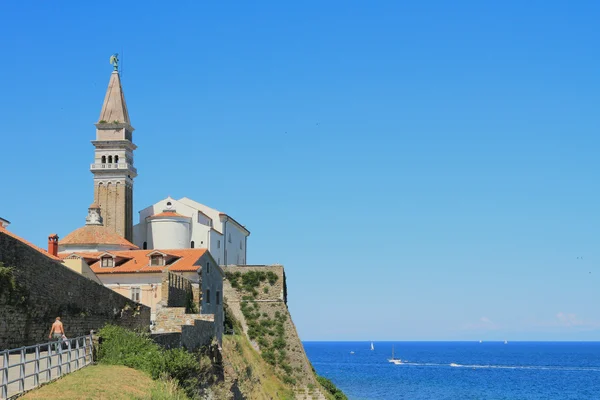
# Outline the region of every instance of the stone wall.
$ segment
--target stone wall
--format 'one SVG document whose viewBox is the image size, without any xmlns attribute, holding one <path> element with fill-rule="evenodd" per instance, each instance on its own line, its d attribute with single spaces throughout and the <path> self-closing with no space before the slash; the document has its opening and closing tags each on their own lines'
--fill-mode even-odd
<svg viewBox="0 0 600 400">
<path fill-rule="evenodd" d="M 193 296 L 192 282 L 179 274 L 173 273 L 167 270 L 164 274 L 162 281 L 161 300 L 161 305 L 169 307 L 187 307 L 188 303 L 188 296 Z"/>
<path fill-rule="evenodd" d="M 258 293 L 255 300 L 258 301 L 282 301 L 287 304 L 287 291 L 284 267 L 281 265 L 258 265 L 254 266 L 223 266 L 222 269 L 225 272 L 226 276 L 230 273 L 234 273 L 238 272 L 243 273 L 250 271 L 270 271 L 276 274 L 278 278 L 274 285 L 267 284 L 263 284 Z M 242 293 L 232 288 L 231 285 L 224 285 L 223 288 L 225 297 L 228 303 L 238 302 L 242 299 L 243 295 Z M 266 293 L 264 290 L 265 286 L 267 289 Z"/>
<path fill-rule="evenodd" d="M 0 349 L 13 348 L 43 342 L 47 340 L 51 325 L 57 316 L 61 316 L 67 337 L 74 337 L 87 334 L 92 330 L 97 330 L 107 323 L 111 323 L 133 329 L 148 330 L 150 323 L 150 308 L 132 301 L 107 288 L 102 285 L 90 280 L 14 238 L 0 231 L 0 261 L 6 267 L 11 267 L 15 285 L 9 287 L 10 283 L 5 279 L 0 279 Z"/>
<path fill-rule="evenodd" d="M 274 272 L 278 277 L 277 281 L 272 285 L 267 281 L 261 283 L 256 289 L 256 294 L 253 299 L 246 290 L 240 287 L 237 289 L 232 287 L 230 281 L 226 279 L 223 284 L 225 299 L 229 310 L 235 319 L 240 322 L 244 334 L 248 335 L 248 324 L 241 309 L 241 303 L 245 302 L 250 303 L 254 313 L 261 316 L 261 319 L 273 321 L 283 316 L 285 320 L 283 324 L 284 330 L 283 338 L 285 342 L 285 359 L 292 369 L 291 375 L 297 382 L 295 386 L 297 393 L 304 392 L 308 393 L 314 391 L 314 398 L 324 398 L 318 387 L 315 377 L 292 319 L 287 307 L 287 289 L 284 268 L 280 264 L 271 266 L 232 266 L 222 267 L 226 274 L 239 272 L 242 274 L 252 271 Z M 257 351 L 261 352 L 259 341 L 249 340 Z"/>
<path fill-rule="evenodd" d="M 155 341 L 167 348 L 178 347 L 183 347 L 189 350 L 193 350 L 199 347 L 210 344 L 215 334 L 215 326 L 214 315 L 194 314 L 185 314 L 185 307 L 163 307 L 157 310 L 156 319 L 156 325 L 152 336 Z"/>
</svg>

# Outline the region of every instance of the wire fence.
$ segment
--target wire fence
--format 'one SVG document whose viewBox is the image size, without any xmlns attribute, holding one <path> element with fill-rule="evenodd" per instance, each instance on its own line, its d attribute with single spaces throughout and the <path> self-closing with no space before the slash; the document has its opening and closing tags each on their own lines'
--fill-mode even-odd
<svg viewBox="0 0 600 400">
<path fill-rule="evenodd" d="M 0 399 L 7 399 L 39 386 L 40 384 L 49 382 L 64 375 L 77 370 L 92 363 L 93 342 L 91 334 L 71 339 L 62 339 L 40 344 L 13 349 L 0 351 Z"/>
</svg>

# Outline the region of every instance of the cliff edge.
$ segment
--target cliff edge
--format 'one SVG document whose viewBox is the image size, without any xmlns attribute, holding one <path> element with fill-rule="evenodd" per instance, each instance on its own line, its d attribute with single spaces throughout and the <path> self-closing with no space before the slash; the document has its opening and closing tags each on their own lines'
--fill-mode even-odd
<svg viewBox="0 0 600 400">
<path fill-rule="evenodd" d="M 223 351 L 225 371 L 240 387 L 242 393 L 253 396 L 247 398 L 279 398 L 312 399 L 316 400 L 327 399 L 309 362 L 287 307 L 287 288 L 284 267 L 280 265 L 270 266 L 231 266 L 223 267 L 226 278 L 223 287 L 226 306 L 226 329 L 237 334 L 224 342 Z M 253 374 L 252 367 L 242 371 L 240 361 L 257 360 L 268 366 L 257 374 Z M 274 389 L 269 393 L 259 393 L 262 387 Z"/>
</svg>

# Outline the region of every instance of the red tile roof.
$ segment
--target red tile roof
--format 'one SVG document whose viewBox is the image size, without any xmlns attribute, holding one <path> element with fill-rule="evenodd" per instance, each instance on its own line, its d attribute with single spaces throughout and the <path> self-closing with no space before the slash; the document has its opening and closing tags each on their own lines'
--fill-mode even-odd
<svg viewBox="0 0 600 400">
<path fill-rule="evenodd" d="M 164 212 L 147 217 L 149 218 L 168 217 L 174 217 L 191 218 L 177 213 L 173 211 L 164 211 Z"/>
<path fill-rule="evenodd" d="M 100 244 L 119 245 L 133 249 L 138 249 L 138 247 L 124 238 L 106 228 L 106 227 L 98 225 L 86 225 L 72 232 L 60 240 L 59 241 L 59 245 L 72 244 L 84 245 L 85 244 Z"/>
<path fill-rule="evenodd" d="M 75 254 L 85 258 L 94 273 L 99 274 L 128 273 L 149 273 L 162 272 L 168 270 L 175 272 L 197 272 L 201 267 L 201 265 L 195 265 L 199 259 L 207 252 L 207 249 L 177 249 L 169 250 L 157 249 L 155 250 L 137 250 L 123 251 L 62 253 L 58 256 L 64 259 L 71 255 Z M 150 266 L 150 254 L 159 252 L 167 254 L 167 266 Z M 113 267 L 101 267 L 100 257 L 104 254 L 114 255 L 117 266 Z"/>
<path fill-rule="evenodd" d="M 18 236 L 4 228 L 0 225 L 0 234 L 4 234 L 13 238 L 30 247 L 48 257 L 54 260 L 61 261 L 61 259 L 49 253 L 45 250 L 33 244 Z"/>
</svg>

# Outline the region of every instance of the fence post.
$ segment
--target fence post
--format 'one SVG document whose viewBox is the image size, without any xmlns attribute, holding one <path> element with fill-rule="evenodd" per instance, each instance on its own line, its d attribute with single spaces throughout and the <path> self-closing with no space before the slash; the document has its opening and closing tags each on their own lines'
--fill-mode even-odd
<svg viewBox="0 0 600 400">
<path fill-rule="evenodd" d="M 47 345 L 47 354 L 48 358 L 47 359 L 46 382 L 52 381 L 51 380 L 52 376 L 52 358 L 51 345 L 49 342 Z"/>
<path fill-rule="evenodd" d="M 20 393 L 24 391 L 25 361 L 25 349 L 26 348 L 22 347 L 20 353 L 20 359 L 19 374 L 20 372 L 19 381 L 19 387 Z"/>
<path fill-rule="evenodd" d="M 100 345 L 100 339 L 96 334 L 95 336 L 94 331 L 91 331 L 90 335 L 91 349 L 91 362 L 96 362 L 98 358 L 99 349 Z"/>
<path fill-rule="evenodd" d="M 58 377 L 61 377 L 62 375 L 62 346 L 61 344 L 58 348 Z"/>
<path fill-rule="evenodd" d="M 1 394 L 0 392 L 2 398 L 6 398 L 8 397 L 7 392 L 8 372 L 9 360 L 8 351 L 7 351 L 3 353 L 3 360 L 2 381 L 2 387 Z"/>
<path fill-rule="evenodd" d="M 75 339 L 75 348 L 76 346 L 75 355 L 75 369 L 78 370 L 79 368 L 79 360 L 80 352 L 79 339 Z"/>
<path fill-rule="evenodd" d="M 66 369 L 68 374 L 69 373 L 71 372 L 72 351 L 71 344 L 71 340 L 67 340 L 67 352 L 68 350 L 67 359 L 67 367 Z"/>
<path fill-rule="evenodd" d="M 40 352 L 39 345 L 36 345 L 35 350 L 35 354 L 34 373 L 35 373 L 34 378 L 34 385 L 35 387 L 39 386 L 39 381 L 40 361 Z"/>
</svg>

